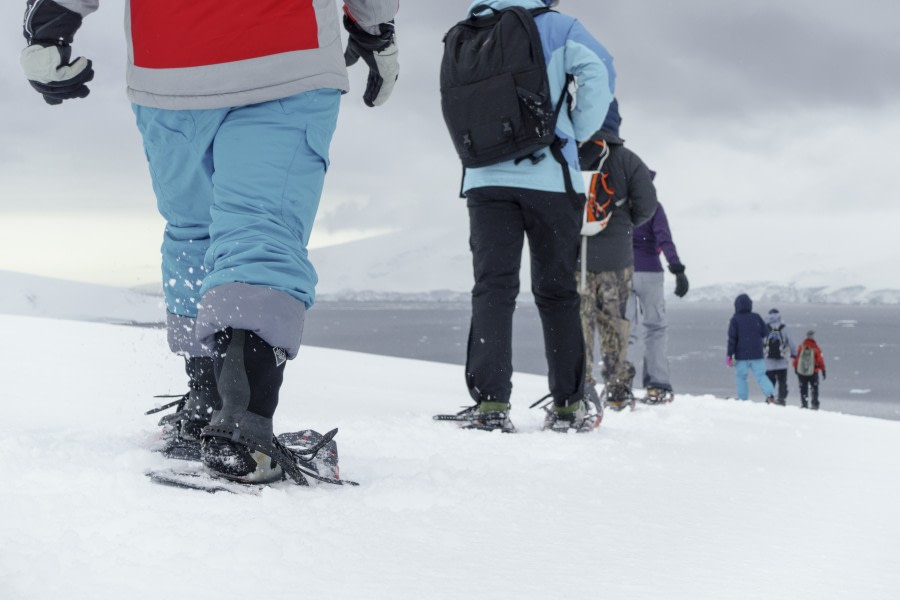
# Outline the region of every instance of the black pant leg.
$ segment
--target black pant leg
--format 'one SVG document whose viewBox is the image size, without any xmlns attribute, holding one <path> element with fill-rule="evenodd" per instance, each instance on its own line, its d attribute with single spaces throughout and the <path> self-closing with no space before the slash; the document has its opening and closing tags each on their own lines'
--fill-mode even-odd
<svg viewBox="0 0 900 600">
<path fill-rule="evenodd" d="M 523 212 L 531 259 L 532 290 L 541 319 L 549 377 L 549 389 L 557 406 L 564 406 L 582 398 L 585 372 L 584 343 L 580 314 L 580 299 L 575 275 L 579 249 L 583 204 L 576 202 L 567 194 L 542 192 L 529 190 L 523 196 Z"/>
<path fill-rule="evenodd" d="M 818 373 L 816 373 L 809 377 L 809 379 L 811 390 L 811 408 L 817 409 L 819 406 L 819 380 Z"/>
<path fill-rule="evenodd" d="M 511 394 L 512 356 L 512 322 L 516 298 L 519 291 L 519 273 L 524 237 L 524 222 L 518 198 L 506 188 L 480 188 L 467 192 L 467 199 L 470 221 L 470 244 L 473 260 L 474 285 L 472 291 L 472 315 L 467 350 L 466 381 L 471 397 L 477 402 L 508 402 Z"/>
<path fill-rule="evenodd" d="M 788 394 L 787 379 L 787 369 L 780 369 L 776 371 L 776 375 L 778 386 L 778 400 L 784 402 L 786 399 Z"/>
</svg>

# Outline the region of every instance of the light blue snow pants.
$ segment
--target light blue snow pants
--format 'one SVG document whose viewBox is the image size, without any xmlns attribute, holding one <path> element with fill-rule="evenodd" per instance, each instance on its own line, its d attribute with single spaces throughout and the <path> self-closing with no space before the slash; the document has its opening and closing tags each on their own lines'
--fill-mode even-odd
<svg viewBox="0 0 900 600">
<path fill-rule="evenodd" d="M 667 323 L 664 293 L 664 272 L 640 272 L 636 271 L 633 276 L 632 290 L 626 309 L 626 316 L 631 324 L 628 345 L 628 361 L 634 365 L 640 377 L 639 387 L 672 390 L 669 373 L 669 365 L 667 355 Z"/>
<path fill-rule="evenodd" d="M 341 92 L 331 89 L 318 89 L 275 101 L 231 108 L 200 110 L 166 110 L 133 105 L 137 124 L 142 135 L 159 211 L 167 222 L 162 245 L 162 272 L 169 327 L 169 344 L 174 352 L 191 356 L 207 355 L 214 332 L 230 327 L 253 330 L 269 344 L 286 349 L 292 358 L 299 348 L 305 311 L 314 301 L 317 276 L 307 254 L 307 244 L 318 207 L 328 163 L 328 152 L 338 113 Z"/>
<path fill-rule="evenodd" d="M 736 377 L 737 393 L 738 400 L 749 400 L 749 393 L 747 381 L 748 371 L 752 371 L 755 379 L 760 388 L 767 398 L 775 395 L 775 389 L 772 383 L 765 374 L 765 359 L 757 359 L 755 360 L 737 360 L 735 373 Z"/>
</svg>

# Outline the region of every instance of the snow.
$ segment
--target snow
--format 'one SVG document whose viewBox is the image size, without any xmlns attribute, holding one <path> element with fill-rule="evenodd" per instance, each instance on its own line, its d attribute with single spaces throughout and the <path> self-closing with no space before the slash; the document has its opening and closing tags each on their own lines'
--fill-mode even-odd
<svg viewBox="0 0 900 600">
<path fill-rule="evenodd" d="M 167 353 L 164 330 L 0 314 L 5 339 L 0 360 L 6 374 L 0 436 L 0 462 L 5 476 L 0 498 L 0 598 L 308 597 L 417 599 L 604 598 L 889 599 L 900 595 L 900 520 L 895 503 L 900 491 L 900 426 L 898 422 L 702 397 L 679 396 L 673 404 L 607 415 L 598 431 L 585 435 L 540 433 L 541 411 L 526 408 L 547 390 L 544 377 L 516 374 L 512 418 L 522 433 L 511 435 L 466 431 L 430 418 L 468 404 L 460 367 L 308 347 L 289 365 L 275 426 L 279 431 L 309 427 L 324 431 L 336 425 L 343 477 L 361 482 L 358 488 L 284 486 L 265 490 L 260 497 L 210 494 L 155 486 L 142 473 L 168 462 L 152 451 L 156 417 L 141 414 L 155 404 L 152 395 L 185 390 L 181 360 Z"/>
</svg>

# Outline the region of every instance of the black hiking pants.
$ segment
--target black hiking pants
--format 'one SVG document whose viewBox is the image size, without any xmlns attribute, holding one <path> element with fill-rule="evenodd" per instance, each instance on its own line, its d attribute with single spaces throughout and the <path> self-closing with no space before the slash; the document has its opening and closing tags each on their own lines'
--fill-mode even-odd
<svg viewBox="0 0 900 600">
<path fill-rule="evenodd" d="M 802 407 L 808 407 L 807 400 L 811 394 L 811 409 L 819 409 L 819 378 L 817 372 L 810 376 L 798 375 Z"/>
<path fill-rule="evenodd" d="M 472 290 L 472 316 L 467 348 L 466 383 L 475 402 L 509 402 L 512 385 L 512 320 L 520 284 L 519 274 L 524 238 L 529 242 L 532 292 L 541 318 L 549 378 L 549 388 L 556 405 L 564 406 L 580 399 L 583 394 L 584 368 L 584 350 L 579 313 L 580 301 L 575 278 L 583 205 L 566 194 L 507 187 L 485 187 L 467 191 L 467 199 L 470 221 L 470 247 L 472 252 L 475 285 Z"/>
<path fill-rule="evenodd" d="M 766 374 L 773 386 L 777 386 L 777 398 L 780 402 L 784 402 L 788 394 L 787 377 L 787 369 L 766 370 Z"/>
</svg>

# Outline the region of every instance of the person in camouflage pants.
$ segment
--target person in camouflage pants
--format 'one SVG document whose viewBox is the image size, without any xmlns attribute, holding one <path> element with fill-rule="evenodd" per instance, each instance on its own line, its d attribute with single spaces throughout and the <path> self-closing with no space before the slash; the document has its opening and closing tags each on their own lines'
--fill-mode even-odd
<svg viewBox="0 0 900 600">
<path fill-rule="evenodd" d="M 581 299 L 580 312 L 583 332 L 585 338 L 586 376 L 587 383 L 592 386 L 597 385 L 593 375 L 595 333 L 599 331 L 602 362 L 603 366 L 601 372 L 609 399 L 614 400 L 620 398 L 630 386 L 635 374 L 635 367 L 626 360 L 630 322 L 625 316 L 625 307 L 632 288 L 633 267 L 629 266 L 623 269 L 599 272 L 587 272 L 585 284 L 581 283 L 581 274 L 577 274 Z"/>
<path fill-rule="evenodd" d="M 617 411 L 633 403 L 631 384 L 636 370 L 627 360 L 627 354 L 630 323 L 626 316 L 626 305 L 631 292 L 634 269 L 633 229 L 652 218 L 657 208 L 657 197 L 650 170 L 640 158 L 626 147 L 619 135 L 620 116 L 618 110 L 618 101 L 611 102 L 603 128 L 579 148 L 580 165 L 583 171 L 593 171 L 603 175 L 603 189 L 592 190 L 595 198 L 605 195 L 612 206 L 605 226 L 592 234 L 583 228 L 581 268 L 577 275 L 581 302 L 580 308 L 586 360 L 585 381 L 587 394 L 596 404 L 600 403 L 593 374 L 594 360 L 593 351 L 595 332 L 599 330 L 602 353 L 605 405 Z"/>
</svg>

